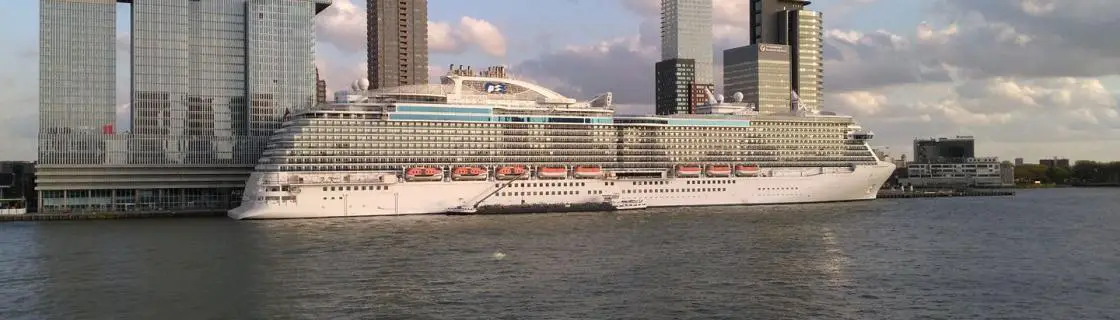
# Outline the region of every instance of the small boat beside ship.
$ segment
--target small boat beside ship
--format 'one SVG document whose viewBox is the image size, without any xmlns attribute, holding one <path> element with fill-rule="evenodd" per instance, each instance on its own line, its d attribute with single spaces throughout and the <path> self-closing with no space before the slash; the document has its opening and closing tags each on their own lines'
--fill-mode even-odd
<svg viewBox="0 0 1120 320">
<path fill-rule="evenodd" d="M 616 199 L 610 202 L 614 209 L 615 210 L 627 210 L 644 209 L 648 207 L 644 200 L 636 198 L 630 198 L 626 199 Z"/>
</svg>

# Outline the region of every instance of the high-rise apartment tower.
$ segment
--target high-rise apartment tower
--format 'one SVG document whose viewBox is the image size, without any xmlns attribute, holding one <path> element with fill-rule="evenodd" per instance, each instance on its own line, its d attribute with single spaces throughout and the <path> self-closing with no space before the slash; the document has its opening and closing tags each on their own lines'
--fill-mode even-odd
<svg viewBox="0 0 1120 320">
<path fill-rule="evenodd" d="M 690 113 L 695 110 L 696 101 L 706 100 L 701 96 L 705 89 L 713 89 L 712 13 L 712 0 L 661 0 L 661 61 L 655 67 L 656 110 L 658 114 Z"/>
<path fill-rule="evenodd" d="M 367 0 L 367 54 L 369 89 L 415 84 L 428 83 L 427 10 L 427 0 Z"/>
</svg>

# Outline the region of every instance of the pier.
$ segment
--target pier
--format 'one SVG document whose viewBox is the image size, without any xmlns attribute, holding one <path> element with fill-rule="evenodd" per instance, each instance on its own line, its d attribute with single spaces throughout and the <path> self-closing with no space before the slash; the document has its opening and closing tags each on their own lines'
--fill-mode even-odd
<svg viewBox="0 0 1120 320">
<path fill-rule="evenodd" d="M 957 197 L 975 197 L 998 196 L 1012 196 L 1016 193 L 1012 190 L 992 190 L 972 189 L 970 190 L 916 190 L 912 191 L 892 190 L 880 190 L 877 195 L 878 199 L 919 198 Z"/>
<path fill-rule="evenodd" d="M 105 220 L 128 219 L 159 218 L 190 218 L 213 217 L 226 217 L 226 211 L 219 211 L 207 210 L 205 211 L 188 211 L 166 212 L 116 212 L 98 213 L 94 212 L 84 213 L 36 213 L 0 215 L 0 222 L 29 221 L 63 221 L 86 220 Z"/>
</svg>

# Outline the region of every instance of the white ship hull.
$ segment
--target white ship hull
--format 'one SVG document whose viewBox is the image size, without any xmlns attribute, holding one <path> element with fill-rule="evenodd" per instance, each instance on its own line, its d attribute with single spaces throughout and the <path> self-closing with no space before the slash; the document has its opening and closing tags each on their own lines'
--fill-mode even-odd
<svg viewBox="0 0 1120 320">
<path fill-rule="evenodd" d="M 878 190 L 896 168 L 894 164 L 882 162 L 876 165 L 863 165 L 852 168 L 801 168 L 763 169 L 760 177 L 719 177 L 644 179 L 544 179 L 518 180 L 482 201 L 478 206 L 552 204 L 603 202 L 605 195 L 642 199 L 648 207 L 779 204 L 846 201 L 875 199 Z M 394 179 L 345 179 L 351 182 L 316 182 L 311 178 L 328 173 L 298 172 L 274 173 L 272 177 L 258 171 L 251 176 L 241 206 L 229 211 L 228 215 L 235 219 L 269 219 L 341 217 L 445 213 L 453 207 L 473 205 L 509 181 L 455 181 L 399 182 Z M 300 177 L 307 182 L 294 183 L 281 189 L 270 189 L 261 185 L 275 185 L 278 180 L 293 182 Z M 371 173 L 353 173 L 368 177 Z"/>
</svg>

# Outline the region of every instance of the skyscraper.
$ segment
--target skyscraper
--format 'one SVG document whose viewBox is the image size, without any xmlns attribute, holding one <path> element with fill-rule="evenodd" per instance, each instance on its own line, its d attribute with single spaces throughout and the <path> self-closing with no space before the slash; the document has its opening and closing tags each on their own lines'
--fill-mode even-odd
<svg viewBox="0 0 1120 320">
<path fill-rule="evenodd" d="M 656 85 L 656 110 L 661 114 L 682 113 L 691 113 L 695 106 L 694 101 L 704 101 L 696 93 L 713 87 L 712 12 L 712 0 L 661 0 L 661 62 L 655 67 Z M 685 66 L 689 66 L 678 71 L 666 72 L 670 66 Z M 678 93 L 663 91 L 665 90 L 679 91 Z M 678 74 L 678 72 L 687 72 L 690 74 Z M 664 98 L 675 95 L 674 99 Z M 687 61 L 684 65 L 680 63 Z"/>
<path fill-rule="evenodd" d="M 822 19 L 821 13 L 803 9 L 812 2 L 803 0 L 750 0 L 751 17 L 751 31 L 752 44 L 779 44 L 788 46 L 790 50 L 792 90 L 798 93 L 800 102 L 811 110 L 819 110 L 823 96 L 823 62 Z"/>
<path fill-rule="evenodd" d="M 315 99 L 316 103 L 323 103 L 327 102 L 326 88 L 327 88 L 325 80 L 320 78 L 320 74 L 318 69 L 316 67 L 315 71 L 316 93 L 316 97 Z"/>
<path fill-rule="evenodd" d="M 115 99 L 116 57 L 116 3 L 112 0 L 97 1 L 40 1 L 40 78 L 39 98 L 40 104 L 38 162 L 40 166 L 97 165 L 105 162 L 106 137 L 105 133 L 114 129 L 116 103 Z"/>
<path fill-rule="evenodd" d="M 712 0 L 661 0 L 661 60 L 668 60 L 678 58 L 695 60 L 696 66 L 696 83 L 709 84 L 713 83 L 712 17 Z"/>
<path fill-rule="evenodd" d="M 257 162 L 273 130 L 279 126 L 285 113 L 311 106 L 314 95 L 312 18 L 330 4 L 330 0 L 201 0 L 197 1 L 163 0 L 132 1 L 116 0 L 43 0 L 40 11 L 41 87 L 39 164 L 37 173 L 40 207 L 45 211 L 186 210 L 190 209 L 223 210 L 235 205 L 248 174 Z M 131 131 L 120 135 L 112 125 L 115 116 L 116 2 L 131 3 Z"/>
<path fill-rule="evenodd" d="M 693 87 L 696 65 L 693 59 L 671 59 L 658 62 L 655 66 L 655 96 L 655 114 L 664 115 L 680 113 L 692 113 L 689 102 L 692 98 L 691 92 Z"/>
<path fill-rule="evenodd" d="M 723 51 L 724 74 L 724 92 L 729 95 L 738 92 L 744 93 L 744 102 L 755 105 L 759 112 L 769 114 L 790 112 L 791 108 L 791 64 L 789 46 L 764 43 L 729 49 Z"/>
<path fill-rule="evenodd" d="M 369 89 L 415 84 L 428 83 L 427 10 L 427 0 L 367 0 L 367 58 Z"/>
</svg>

